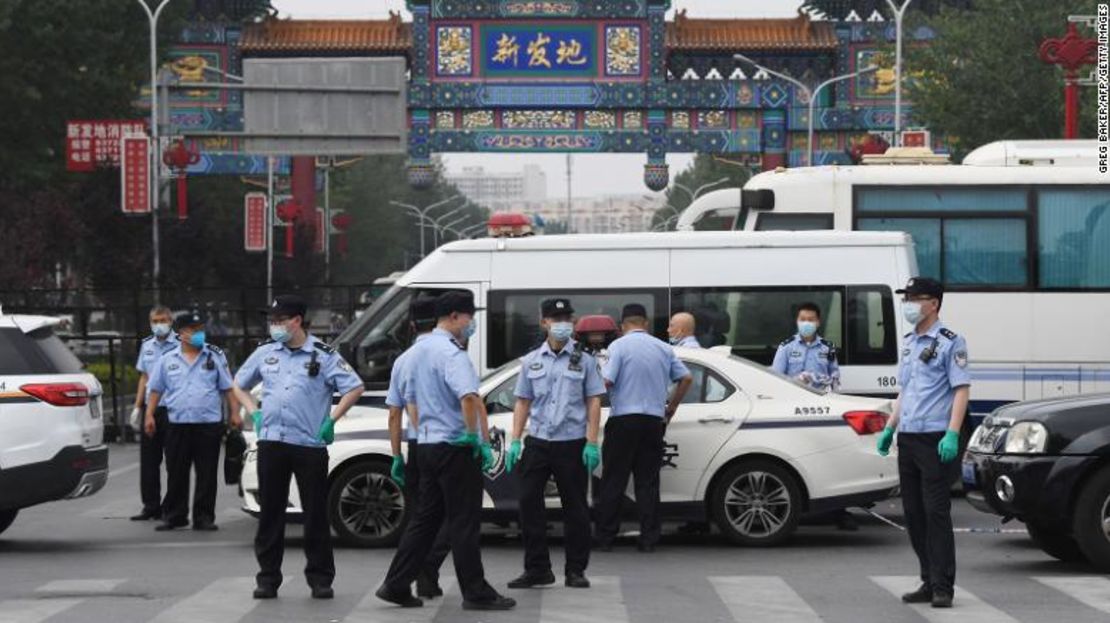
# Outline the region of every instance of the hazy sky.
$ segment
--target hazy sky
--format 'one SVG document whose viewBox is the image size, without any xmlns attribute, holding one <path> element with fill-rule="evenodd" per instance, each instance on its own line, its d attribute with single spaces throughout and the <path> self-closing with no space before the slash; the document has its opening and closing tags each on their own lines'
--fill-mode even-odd
<svg viewBox="0 0 1110 623">
<path fill-rule="evenodd" d="M 573 159 L 573 195 L 578 196 L 597 196 L 611 194 L 639 194 L 649 192 L 643 183 L 643 166 L 646 162 L 646 154 L 575 155 Z M 401 10 L 408 18 L 404 0 L 272 0 L 282 17 L 305 18 L 384 18 L 390 10 Z M 482 166 L 491 171 L 517 171 L 524 163 L 536 163 L 546 172 L 550 196 L 566 196 L 566 155 L 505 154 L 444 154 L 448 169 L 456 170 L 466 166 Z M 674 10 L 687 9 L 690 17 L 788 17 L 796 15 L 800 0 L 673 0 Z M 679 173 L 688 165 L 693 157 L 683 154 L 668 155 L 672 175 Z"/>
</svg>

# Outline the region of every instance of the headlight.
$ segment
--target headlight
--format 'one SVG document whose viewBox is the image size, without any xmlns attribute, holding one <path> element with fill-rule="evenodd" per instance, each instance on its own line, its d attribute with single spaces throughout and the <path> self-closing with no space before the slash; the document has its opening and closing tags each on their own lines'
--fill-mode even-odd
<svg viewBox="0 0 1110 623">
<path fill-rule="evenodd" d="M 1048 430 L 1040 422 L 1018 422 L 1013 425 L 1007 433 L 1004 452 L 1020 454 L 1043 453 L 1046 447 L 1048 436 Z"/>
</svg>

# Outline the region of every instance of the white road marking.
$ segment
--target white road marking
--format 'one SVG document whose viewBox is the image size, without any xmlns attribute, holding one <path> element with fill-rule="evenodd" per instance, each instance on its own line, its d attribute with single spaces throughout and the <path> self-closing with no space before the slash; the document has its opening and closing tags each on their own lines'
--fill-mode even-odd
<svg viewBox="0 0 1110 623">
<path fill-rule="evenodd" d="M 590 576 L 591 589 L 570 589 L 557 584 L 553 587 L 541 590 L 541 604 L 540 619 L 541 623 L 617 623 L 629 621 L 621 589 L 620 577 L 614 576 Z"/>
<path fill-rule="evenodd" d="M 67 579 L 52 581 L 37 588 L 37 592 L 96 594 L 109 593 L 127 580 L 123 579 Z"/>
<path fill-rule="evenodd" d="M 38 623 L 81 603 L 84 599 L 14 599 L 0 602 L 0 623 Z"/>
<path fill-rule="evenodd" d="M 722 576 L 708 578 L 722 601 L 728 608 L 734 620 L 738 623 L 774 621 L 776 623 L 812 623 L 822 620 L 815 611 L 779 576 Z"/>
<path fill-rule="evenodd" d="M 343 619 L 343 623 L 411 623 L 419 621 L 432 621 L 446 600 L 458 601 L 461 597 L 455 589 L 455 578 L 441 580 L 440 585 L 444 592 L 444 596 L 433 599 L 423 599 L 425 605 L 421 608 L 401 608 L 378 599 L 374 594 L 377 589 L 377 585 L 362 599 L 351 613 Z"/>
<path fill-rule="evenodd" d="M 135 470 L 139 469 L 142 463 L 133 463 L 131 464 L 117 468 L 109 468 L 109 480 L 115 477 L 121 476 Z"/>
<path fill-rule="evenodd" d="M 237 621 L 253 609 L 258 602 L 253 599 L 252 593 L 255 586 L 255 579 L 251 577 L 235 577 L 219 579 L 198 592 L 177 603 L 157 616 L 151 623 L 217 623 L 227 621 Z"/>
<path fill-rule="evenodd" d="M 1075 577 L 1034 577 L 1035 580 L 1059 591 L 1096 610 L 1110 614 L 1110 579 L 1094 576 L 1079 576 Z"/>
<path fill-rule="evenodd" d="M 908 605 L 925 619 L 934 623 L 964 623 L 971 621 L 978 623 L 1017 623 L 1017 620 L 1011 617 L 1004 612 L 987 604 L 973 594 L 961 588 L 957 585 L 955 589 L 954 607 L 949 609 L 933 609 L 930 604 L 912 604 Z M 915 590 L 920 584 L 920 578 L 913 576 L 874 576 L 869 579 L 899 599 L 902 594 Z"/>
</svg>

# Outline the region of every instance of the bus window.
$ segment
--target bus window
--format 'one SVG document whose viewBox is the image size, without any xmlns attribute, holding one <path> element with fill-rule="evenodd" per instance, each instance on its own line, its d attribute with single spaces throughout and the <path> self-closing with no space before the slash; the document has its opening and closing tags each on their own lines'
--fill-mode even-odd
<svg viewBox="0 0 1110 623">
<path fill-rule="evenodd" d="M 911 235 L 914 245 L 920 275 L 940 280 L 942 278 L 941 267 L 940 242 L 941 238 L 941 219 L 905 218 L 867 218 L 858 220 L 857 229 L 864 231 L 898 231 L 905 232 Z"/>
<path fill-rule="evenodd" d="M 1038 228 L 1039 280 L 1041 288 L 1085 288 L 1098 289 L 1110 288 L 1110 191 L 1099 189 L 1077 189 L 1055 190 L 1043 189 L 1038 191 Z"/>
<path fill-rule="evenodd" d="M 694 231 L 729 231 L 735 229 L 740 208 L 730 208 L 715 210 L 704 214 L 699 220 L 694 223 Z"/>
<path fill-rule="evenodd" d="M 893 298 L 890 288 L 885 286 L 849 286 L 848 295 L 846 333 L 847 339 L 841 350 L 843 361 L 858 365 L 871 365 L 897 363 L 897 341 L 893 302 Z"/>
<path fill-rule="evenodd" d="M 833 213 L 759 213 L 756 220 L 755 231 L 794 231 L 827 230 L 833 229 L 834 222 Z"/>
<path fill-rule="evenodd" d="M 618 323 L 624 304 L 639 303 L 645 306 L 652 322 L 653 332 L 656 336 L 664 336 L 668 321 L 668 308 L 665 290 L 635 290 L 608 290 L 604 291 L 570 290 L 489 291 L 488 296 L 488 307 L 489 329 L 487 340 L 487 366 L 492 368 L 525 354 L 539 345 L 545 339 L 539 326 L 541 304 L 543 300 L 555 297 L 564 297 L 569 299 L 577 317 L 599 314 L 609 315 Z"/>
<path fill-rule="evenodd" d="M 798 305 L 807 302 L 816 303 L 822 312 L 821 335 L 837 344 L 842 343 L 843 329 L 843 296 L 841 288 L 776 288 L 750 289 L 728 288 L 682 288 L 673 290 L 672 310 L 687 311 L 694 315 L 697 323 L 697 339 L 704 346 L 730 345 L 734 354 L 769 366 L 780 343 L 796 333 L 796 315 Z"/>
</svg>

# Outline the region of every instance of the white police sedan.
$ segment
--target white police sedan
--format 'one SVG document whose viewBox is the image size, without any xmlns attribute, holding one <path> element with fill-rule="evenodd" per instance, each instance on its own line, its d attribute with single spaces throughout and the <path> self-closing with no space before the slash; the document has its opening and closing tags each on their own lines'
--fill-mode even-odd
<svg viewBox="0 0 1110 623">
<path fill-rule="evenodd" d="M 816 392 L 747 360 L 716 351 L 680 348 L 676 351 L 693 373 L 694 383 L 667 429 L 665 458 L 661 473 L 661 511 L 666 521 L 712 522 L 735 544 L 754 546 L 777 545 L 792 535 L 802 515 L 870 505 L 891 496 L 897 485 L 896 459 L 877 456 L 874 435 L 884 427 L 892 406 L 889 400 Z M 359 546 L 387 546 L 397 543 L 407 518 L 404 492 L 388 477 L 391 457 L 385 408 L 357 406 L 336 427 L 336 441 L 330 448 L 329 520 L 342 542 Z M 489 413 L 495 464 L 485 477 L 484 520 L 502 524 L 517 520 L 517 476 L 505 472 L 503 460 L 520 362 L 514 361 L 488 374 L 479 385 Z M 256 460 L 252 436 L 241 484 L 245 511 L 254 515 L 259 511 Z M 548 492 L 547 507 L 557 513 L 559 502 L 553 483 Z M 295 486 L 291 491 L 290 513 L 300 512 Z M 594 491 L 603 464 L 594 475 Z"/>
</svg>

